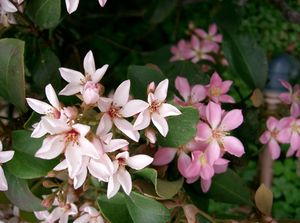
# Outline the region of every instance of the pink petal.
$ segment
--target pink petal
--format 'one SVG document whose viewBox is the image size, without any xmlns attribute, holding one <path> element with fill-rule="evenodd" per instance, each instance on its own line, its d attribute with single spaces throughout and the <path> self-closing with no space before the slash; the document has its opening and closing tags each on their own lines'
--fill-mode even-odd
<svg viewBox="0 0 300 223">
<path fill-rule="evenodd" d="M 151 118 L 150 115 L 150 111 L 147 109 L 145 110 L 139 114 L 134 124 L 134 129 L 139 130 L 140 130 L 144 129 L 150 125 Z"/>
<path fill-rule="evenodd" d="M 66 7 L 69 14 L 70 14 L 77 10 L 79 4 L 79 0 L 68 0 L 64 1 L 66 2 Z"/>
<path fill-rule="evenodd" d="M 26 98 L 26 100 L 29 106 L 36 112 L 40 114 L 46 115 L 44 114 L 52 113 L 53 109 L 52 106 L 42 101 L 36 99 L 30 98 Z"/>
<path fill-rule="evenodd" d="M 113 123 L 110 117 L 106 112 L 102 117 L 97 128 L 96 135 L 101 136 L 106 134 L 111 130 Z"/>
<path fill-rule="evenodd" d="M 85 78 L 82 73 L 79 72 L 71 69 L 65 68 L 61 67 L 63 68 L 59 68 L 60 73 L 63 79 L 68 82 L 73 84 L 77 84 L 81 85 L 85 79 Z"/>
<path fill-rule="evenodd" d="M 292 148 L 295 150 L 297 150 L 300 146 L 300 135 L 298 133 L 294 132 L 292 132 L 290 141 L 291 147 Z"/>
<path fill-rule="evenodd" d="M 127 81 L 122 82 L 118 87 L 115 92 L 113 97 L 113 101 L 114 105 L 121 107 L 125 105 L 127 103 L 129 96 L 130 84 L 130 80 L 125 80 Z"/>
<path fill-rule="evenodd" d="M 100 97 L 98 102 L 98 106 L 101 112 L 108 112 L 110 108 L 113 101 L 111 98 Z"/>
<path fill-rule="evenodd" d="M 206 193 L 209 189 L 211 185 L 211 181 L 212 183 L 211 179 L 206 180 L 202 179 L 201 180 L 201 188 L 204 193 Z"/>
<path fill-rule="evenodd" d="M 65 95 L 67 96 L 76 94 L 82 90 L 82 86 L 81 84 L 71 83 L 69 84 L 67 84 L 59 93 L 59 95 Z"/>
<path fill-rule="evenodd" d="M 200 41 L 198 37 L 194 35 L 191 37 L 191 47 L 196 50 L 199 50 L 200 48 Z"/>
<path fill-rule="evenodd" d="M 287 90 L 292 91 L 292 87 L 290 83 L 287 81 L 283 80 L 279 80 L 281 83 Z"/>
<path fill-rule="evenodd" d="M 186 171 L 188 167 L 191 163 L 191 159 L 190 156 L 189 156 L 185 153 L 184 152 L 180 152 L 178 159 L 177 164 L 178 169 L 182 176 L 186 177 Z"/>
<path fill-rule="evenodd" d="M 259 141 L 263 144 L 267 144 L 271 138 L 271 133 L 268 131 L 266 131 L 260 136 Z"/>
<path fill-rule="evenodd" d="M 152 113 L 151 119 L 154 125 L 158 130 L 162 136 L 166 137 L 167 134 L 169 130 L 168 125 L 168 124 L 165 118 L 160 115 L 156 112 Z"/>
<path fill-rule="evenodd" d="M 166 99 L 167 95 L 168 86 L 169 82 L 168 79 L 164 79 L 166 80 L 161 81 L 156 88 L 154 93 L 154 97 L 160 102 L 162 102 Z"/>
<path fill-rule="evenodd" d="M 4 191 L 8 190 L 8 188 L 7 181 L 5 177 L 4 172 L 1 166 L 0 167 L 0 191 Z"/>
<path fill-rule="evenodd" d="M 181 113 L 176 107 L 170 104 L 164 103 L 159 107 L 159 113 L 162 117 L 175 116 L 180 115 Z"/>
<path fill-rule="evenodd" d="M 218 143 L 214 138 L 208 145 L 205 152 L 206 152 L 206 157 L 208 164 L 212 166 L 213 165 L 215 161 L 219 159 L 221 154 L 221 151 L 220 147 Z"/>
<path fill-rule="evenodd" d="M 224 37 L 220 34 L 216 35 L 213 37 L 213 39 L 214 41 L 220 43 L 222 42 L 223 38 Z"/>
<path fill-rule="evenodd" d="M 149 107 L 149 104 L 141 100 L 130 100 L 130 101 L 126 103 L 123 107 L 123 109 L 119 112 L 121 113 L 123 117 L 130 117 L 134 115 L 143 111 Z"/>
<path fill-rule="evenodd" d="M 199 124 L 197 124 L 197 129 L 196 140 L 205 141 L 206 141 L 212 137 L 212 131 L 210 127 L 211 126 L 207 126 L 209 125 L 203 122 L 199 122 Z"/>
<path fill-rule="evenodd" d="M 162 147 L 160 148 L 159 148 L 157 152 L 156 152 L 154 156 L 154 160 L 152 164 L 155 165 L 160 166 L 165 165 L 171 162 L 174 158 L 177 152 L 177 149 L 175 148 Z"/>
<path fill-rule="evenodd" d="M 115 118 L 114 120 L 113 118 L 113 122 L 117 128 L 130 138 L 135 141 L 138 142 L 139 140 L 140 135 L 139 135 L 138 131 L 134 129 L 131 123 L 124 119 L 119 118 Z"/>
<path fill-rule="evenodd" d="M 212 128 L 213 129 L 215 129 L 219 124 L 221 120 L 221 116 L 222 112 L 221 107 L 220 105 L 213 102 L 209 102 L 206 108 L 206 117 L 208 122 Z"/>
<path fill-rule="evenodd" d="M 45 89 L 46 95 L 48 100 L 52 106 L 58 110 L 60 110 L 60 104 L 54 89 L 53 88 L 51 84 L 48 84 Z"/>
<path fill-rule="evenodd" d="M 92 51 L 89 51 L 84 58 L 83 64 L 85 73 L 85 76 L 89 76 L 92 77 L 92 76 L 95 72 L 96 68 L 95 70 L 95 66 L 94 57 Z"/>
<path fill-rule="evenodd" d="M 300 114 L 300 105 L 297 103 L 293 102 L 290 109 L 291 116 L 292 116 L 297 118 Z"/>
<path fill-rule="evenodd" d="M 240 109 L 236 109 L 229 111 L 223 118 L 220 125 L 220 129 L 222 129 L 224 131 L 230 131 L 237 128 L 238 127 L 243 123 L 243 117 L 242 113 Z"/>
<path fill-rule="evenodd" d="M 279 121 L 274 117 L 272 116 L 270 116 L 267 120 L 266 124 L 267 128 L 271 131 L 275 130 Z"/>
<path fill-rule="evenodd" d="M 221 78 L 217 72 L 214 72 L 212 76 L 211 75 L 210 83 L 210 87 L 221 87 L 222 85 L 222 80 Z"/>
<path fill-rule="evenodd" d="M 222 173 L 226 171 L 227 170 L 229 161 L 225 159 L 221 158 L 217 160 L 216 160 L 213 167 L 214 167 L 215 174 L 216 173 Z"/>
<path fill-rule="evenodd" d="M 275 160 L 279 158 L 280 154 L 280 147 L 277 141 L 273 139 L 272 138 L 268 144 L 268 150 L 271 155 L 272 159 Z"/>
<path fill-rule="evenodd" d="M 153 158 L 147 155 L 145 155 L 139 154 L 141 155 L 137 155 L 129 157 L 126 162 L 128 166 L 136 170 L 140 170 L 149 165 L 153 162 Z"/>
<path fill-rule="evenodd" d="M 198 29 L 200 28 L 196 29 L 195 28 L 195 33 L 200 37 L 204 39 L 208 36 L 207 35 L 206 31 L 205 31 L 202 29 Z"/>
<path fill-rule="evenodd" d="M 292 97 L 290 93 L 281 93 L 279 96 L 280 100 L 286 104 L 291 104 L 292 102 Z"/>
<path fill-rule="evenodd" d="M 227 80 L 227 81 L 222 82 L 221 89 L 221 93 L 223 94 L 227 93 L 230 89 L 231 85 L 232 85 L 233 81 L 231 81 Z"/>
<path fill-rule="evenodd" d="M 125 147 L 129 144 L 128 141 L 127 141 L 123 139 L 114 139 L 110 141 L 109 144 L 105 145 L 104 144 L 104 148 L 105 152 L 113 152 L 117 150 Z"/>
<path fill-rule="evenodd" d="M 216 34 L 217 32 L 217 25 L 215 24 L 211 24 L 209 27 L 208 33 L 212 36 Z"/>
<path fill-rule="evenodd" d="M 184 172 L 185 177 L 189 178 L 193 178 L 199 176 L 200 172 L 200 167 L 201 169 L 200 162 L 199 164 L 198 160 L 194 161 L 192 161 L 189 166 L 188 166 Z"/>
<path fill-rule="evenodd" d="M 219 98 L 219 102 L 226 103 L 235 103 L 235 102 L 234 98 L 228 95 L 221 95 Z"/>
<path fill-rule="evenodd" d="M 226 136 L 222 138 L 223 146 L 224 146 L 224 150 L 233 155 L 240 157 L 245 153 L 243 144 L 236 138 L 232 136 Z"/>
<path fill-rule="evenodd" d="M 284 143 L 289 143 L 290 141 L 291 135 L 292 133 L 290 128 L 285 128 L 281 130 L 278 134 L 276 138 L 279 142 Z"/>
<path fill-rule="evenodd" d="M 214 170 L 211 166 L 207 164 L 208 165 L 202 165 L 200 171 L 200 177 L 205 180 L 208 180 L 212 178 L 214 174 Z"/>
<path fill-rule="evenodd" d="M 194 85 L 192 88 L 191 93 L 191 102 L 194 103 L 199 102 L 205 99 L 207 95 L 205 87 L 199 84 L 198 85 Z"/>
<path fill-rule="evenodd" d="M 130 174 L 124 169 L 119 169 L 117 173 L 117 178 L 123 189 L 126 194 L 129 195 L 132 189 L 132 183 Z"/>
<path fill-rule="evenodd" d="M 108 68 L 108 67 L 107 63 L 106 65 L 104 65 L 100 68 L 96 70 L 94 74 L 92 74 L 91 79 L 92 77 L 92 81 L 95 83 L 97 83 L 101 80 Z"/>
<path fill-rule="evenodd" d="M 1 152 L 0 153 L 0 165 L 9 161 L 13 158 L 14 154 L 14 151 L 3 151 Z"/>
<path fill-rule="evenodd" d="M 99 3 L 101 7 L 104 7 L 107 1 L 108 0 L 99 0 Z"/>
<path fill-rule="evenodd" d="M 188 101 L 190 94 L 190 86 L 187 79 L 183 77 L 179 76 L 177 76 L 175 80 L 175 86 L 178 91 L 182 97 L 183 97 L 185 101 Z"/>
</svg>

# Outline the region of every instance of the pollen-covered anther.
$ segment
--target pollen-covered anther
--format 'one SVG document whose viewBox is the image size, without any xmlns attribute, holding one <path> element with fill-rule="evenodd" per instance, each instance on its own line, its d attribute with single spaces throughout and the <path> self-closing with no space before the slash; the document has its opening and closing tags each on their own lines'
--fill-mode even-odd
<svg viewBox="0 0 300 223">
<path fill-rule="evenodd" d="M 78 143 L 78 139 L 79 133 L 73 129 L 72 130 L 66 133 L 65 140 L 65 144 L 74 143 L 72 144 L 77 143 Z"/>
<path fill-rule="evenodd" d="M 112 106 L 111 107 L 109 111 L 108 110 L 108 114 L 109 114 L 111 118 L 122 118 L 122 117 L 119 113 L 120 108 Z"/>
<path fill-rule="evenodd" d="M 150 106 L 149 109 L 151 114 L 152 113 L 158 111 L 158 110 L 160 107 L 162 103 L 160 102 L 153 101 Z"/>
</svg>

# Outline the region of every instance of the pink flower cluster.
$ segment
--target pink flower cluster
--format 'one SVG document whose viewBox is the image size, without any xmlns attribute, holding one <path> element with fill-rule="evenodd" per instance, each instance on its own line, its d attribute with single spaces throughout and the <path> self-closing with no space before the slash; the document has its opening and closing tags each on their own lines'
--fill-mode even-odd
<svg viewBox="0 0 300 223">
<path fill-rule="evenodd" d="M 227 66 L 228 64 L 222 53 L 220 48 L 220 44 L 222 41 L 222 35 L 217 33 L 217 25 L 212 23 L 209 27 L 208 32 L 202 29 L 198 28 L 191 28 L 191 37 L 190 41 L 182 39 L 178 42 L 176 46 L 171 46 L 171 53 L 174 55 L 170 59 L 170 61 L 189 60 L 194 63 L 198 63 L 200 61 L 204 60 L 209 61 L 212 63 L 216 63 L 216 60 L 219 59 L 222 65 Z"/>
<path fill-rule="evenodd" d="M 288 157 L 296 154 L 297 157 L 300 157 L 300 88 L 298 84 L 293 87 L 286 81 L 281 80 L 282 85 L 289 91 L 282 93 L 279 96 L 280 100 L 285 104 L 290 105 L 290 116 L 284 117 L 279 120 L 272 116 L 268 118 L 266 123 L 267 129 L 260 137 L 259 139 L 262 144 L 266 144 L 269 152 L 273 160 L 278 159 L 280 155 L 280 144 L 291 144 L 286 154 Z"/>
<path fill-rule="evenodd" d="M 243 116 L 241 110 L 237 109 L 226 111 L 222 110 L 221 103 L 234 103 L 234 99 L 227 94 L 232 83 L 231 81 L 223 81 L 215 71 L 212 76 L 209 85 L 198 85 L 190 86 L 186 78 L 180 76 L 176 78 L 175 83 L 176 88 L 182 98 L 175 96 L 174 101 L 183 106 L 192 106 L 198 109 L 200 115 L 200 119 L 197 125 L 197 135 L 188 143 L 178 148 L 172 148 L 160 147 L 154 157 L 153 165 L 165 165 L 169 163 L 178 155 L 178 169 L 181 175 L 185 177 L 188 183 L 192 183 L 200 179 L 201 181 L 201 188 L 205 193 L 209 190 L 214 174 L 226 171 L 229 161 L 221 157 L 227 152 L 235 156 L 240 157 L 244 154 L 244 148 L 240 140 L 235 137 L 230 135 L 230 131 L 234 130 L 242 124 L 243 120 Z"/>
<path fill-rule="evenodd" d="M 80 106 L 65 106 L 59 102 L 57 95 L 51 85 L 47 85 L 45 91 L 49 104 L 33 98 L 27 98 L 27 102 L 34 111 L 42 115 L 41 120 L 33 126 L 32 137 L 38 138 L 45 136 L 41 147 L 34 156 L 44 159 L 62 158 L 61 162 L 53 169 L 57 171 L 66 171 L 73 185 L 76 190 L 83 185 L 89 174 L 100 181 L 108 183 L 107 190 L 107 197 L 111 198 L 122 188 L 126 194 L 130 194 L 132 187 L 131 176 L 127 169 L 131 168 L 139 171 L 153 162 L 153 158 L 144 154 L 131 155 L 130 140 L 138 142 L 140 137 L 140 130 L 151 132 L 151 140 L 155 141 L 156 128 L 161 135 L 166 136 L 169 130 L 166 117 L 180 115 L 180 111 L 172 105 L 165 102 L 167 97 L 168 83 L 167 79 L 160 82 L 156 87 L 154 83 L 149 84 L 147 102 L 130 98 L 130 80 L 126 80 L 119 85 L 111 97 L 103 97 L 104 88 L 99 82 L 106 72 L 108 64 L 96 70 L 93 54 L 90 50 L 84 58 L 84 75 L 80 72 L 66 68 L 59 68 L 61 76 L 69 83 L 60 91 L 60 95 L 75 95 L 83 101 Z"/>
</svg>

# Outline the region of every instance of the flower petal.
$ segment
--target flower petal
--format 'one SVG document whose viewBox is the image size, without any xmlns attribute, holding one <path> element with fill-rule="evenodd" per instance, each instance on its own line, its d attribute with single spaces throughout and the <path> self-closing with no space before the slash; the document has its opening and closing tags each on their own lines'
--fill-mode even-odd
<svg viewBox="0 0 300 223">
<path fill-rule="evenodd" d="M 14 153 L 14 151 L 3 151 L 1 152 L 0 153 L 0 164 L 6 163 L 6 162 L 10 161 L 13 157 Z"/>
<path fill-rule="evenodd" d="M 184 152 L 180 152 L 178 159 L 177 164 L 178 169 L 182 176 L 186 177 L 186 171 L 187 167 L 191 164 L 191 160 L 190 156 L 189 156 L 185 153 Z"/>
<path fill-rule="evenodd" d="M 84 58 L 83 64 L 86 78 L 88 76 L 92 77 L 92 76 L 95 72 L 96 68 L 95 70 L 95 64 L 94 57 L 92 51 L 89 51 Z"/>
<path fill-rule="evenodd" d="M 66 7 L 69 14 L 70 14 L 77 10 L 79 4 L 79 0 L 68 0 L 64 1 L 66 2 Z"/>
<path fill-rule="evenodd" d="M 59 95 L 64 95 L 68 96 L 76 94 L 82 90 L 83 86 L 80 84 L 74 83 L 76 84 L 71 83 L 69 84 L 67 84 L 59 93 Z"/>
<path fill-rule="evenodd" d="M 65 145 L 62 135 L 56 135 L 58 136 L 50 137 L 46 138 L 43 142 L 42 147 L 36 152 L 35 157 L 36 157 L 49 160 L 54 158 L 58 156 L 63 152 Z"/>
<path fill-rule="evenodd" d="M 180 115 L 181 113 L 176 107 L 170 104 L 164 103 L 159 107 L 159 113 L 162 117 L 175 116 Z"/>
<path fill-rule="evenodd" d="M 259 141 L 263 144 L 267 144 L 271 138 L 271 134 L 270 131 L 266 131 L 260 136 Z"/>
<path fill-rule="evenodd" d="M 68 145 L 65 151 L 65 155 L 68 166 L 69 175 L 72 179 L 73 178 L 78 174 L 82 164 L 82 155 L 80 151 L 80 147 L 78 145 L 74 144 L 70 145 Z"/>
<path fill-rule="evenodd" d="M 8 188 L 7 181 L 5 177 L 4 172 L 1 166 L 0 167 L 0 191 L 4 191 L 8 190 Z"/>
<path fill-rule="evenodd" d="M 119 190 L 120 188 L 120 184 L 118 180 L 116 175 L 114 175 L 110 177 L 107 188 L 107 198 L 109 199 L 115 195 Z"/>
<path fill-rule="evenodd" d="M 160 102 L 162 102 L 166 99 L 167 95 L 168 86 L 169 82 L 168 79 L 164 79 L 166 80 L 161 81 L 156 88 L 154 93 L 154 97 Z"/>
<path fill-rule="evenodd" d="M 221 151 L 220 147 L 218 143 L 214 138 L 208 145 L 206 149 L 206 157 L 208 164 L 212 166 L 215 162 L 215 161 L 219 159 L 221 155 Z"/>
<path fill-rule="evenodd" d="M 221 122 L 220 127 L 223 131 L 230 131 L 238 127 L 242 124 L 243 120 L 243 116 L 241 110 L 239 109 L 236 109 L 232 110 L 227 113 L 226 113 Z"/>
<path fill-rule="evenodd" d="M 209 102 L 206 108 L 206 116 L 207 120 L 212 128 L 213 129 L 215 129 L 219 124 L 221 120 L 221 116 L 222 112 L 221 107 L 220 105 L 213 102 Z"/>
<path fill-rule="evenodd" d="M 232 136 L 225 136 L 227 137 L 223 137 L 222 140 L 224 148 L 224 150 L 235 156 L 240 157 L 245 153 L 243 144 L 236 138 Z"/>
<path fill-rule="evenodd" d="M 201 188 L 204 193 L 206 193 L 209 189 L 211 185 L 212 180 L 211 179 L 205 180 L 206 179 L 201 179 Z"/>
<path fill-rule="evenodd" d="M 127 140 L 121 139 L 114 139 L 109 142 L 109 143 L 104 145 L 104 151 L 107 152 L 113 152 L 117 150 L 125 147 L 129 144 Z"/>
<path fill-rule="evenodd" d="M 169 130 L 168 125 L 168 124 L 165 118 L 160 115 L 156 112 L 155 112 L 153 113 L 152 114 L 151 119 L 154 125 L 158 130 L 161 134 L 162 136 L 166 137 L 167 134 Z"/>
<path fill-rule="evenodd" d="M 209 140 L 212 136 L 212 131 L 209 125 L 203 122 L 199 122 L 197 125 L 197 133 L 195 139 L 201 141 L 205 141 Z"/>
<path fill-rule="evenodd" d="M 113 97 L 113 101 L 114 105 L 119 106 L 117 107 L 121 107 L 123 106 L 128 102 L 129 96 L 130 84 L 130 80 L 125 80 L 127 81 L 122 82 L 118 87 L 115 92 Z"/>
<path fill-rule="evenodd" d="M 101 112 L 108 112 L 110 108 L 112 103 L 112 99 L 110 98 L 100 97 L 98 102 L 98 106 Z"/>
<path fill-rule="evenodd" d="M 104 7 L 107 1 L 108 0 L 98 0 L 101 7 Z"/>
<path fill-rule="evenodd" d="M 159 148 L 157 152 L 156 152 L 154 156 L 154 160 L 152 164 L 155 165 L 160 166 L 165 165 L 171 162 L 174 158 L 177 152 L 177 150 L 176 148 L 162 147 L 160 148 Z"/>
<path fill-rule="evenodd" d="M 147 166 L 153 162 L 153 158 L 147 155 L 145 155 L 139 154 L 141 155 L 137 155 L 129 157 L 126 162 L 128 166 L 136 170 L 140 170 Z"/>
<path fill-rule="evenodd" d="M 207 95 L 205 87 L 199 84 L 194 86 L 193 85 L 191 92 L 191 101 L 192 103 L 196 103 L 201 101 L 205 99 Z"/>
<path fill-rule="evenodd" d="M 175 86 L 178 91 L 185 101 L 188 101 L 189 99 L 190 93 L 191 89 L 190 91 L 190 86 L 188 80 L 186 78 L 179 76 L 177 76 L 175 80 Z"/>
<path fill-rule="evenodd" d="M 106 64 L 104 65 L 100 68 L 96 70 L 94 74 L 92 74 L 92 80 L 94 83 L 98 83 L 102 78 L 107 70 L 109 66 L 109 65 Z"/>
<path fill-rule="evenodd" d="M 124 169 L 120 169 L 117 173 L 117 178 L 121 185 L 124 191 L 127 195 L 129 195 L 132 189 L 132 182 L 130 174 Z"/>
<path fill-rule="evenodd" d="M 270 142 L 269 141 L 267 148 L 268 146 L 268 150 L 271 155 L 272 159 L 275 160 L 279 158 L 280 154 L 280 147 L 278 143 L 275 139 L 271 139 Z"/>
<path fill-rule="evenodd" d="M 205 180 L 208 180 L 212 178 L 214 174 L 214 170 L 210 165 L 206 164 L 207 165 L 202 165 L 200 171 L 200 177 Z"/>
<path fill-rule="evenodd" d="M 1 2 L 0 0 L 1 5 L 0 3 L 1 8 L 5 11 L 4 12 L 14 13 L 12 12 L 16 12 L 19 10 L 13 5 L 15 4 L 13 4 L 8 0 L 3 0 Z"/>
<path fill-rule="evenodd" d="M 85 80 L 85 78 L 83 74 L 77 71 L 68 68 L 64 68 L 63 67 L 59 68 L 60 73 L 63 79 L 68 82 L 74 84 L 78 84 L 82 85 Z"/>
<path fill-rule="evenodd" d="M 52 106 L 47 103 L 44 102 L 36 99 L 30 98 L 26 98 L 26 100 L 29 106 L 36 112 L 40 114 L 43 114 L 44 115 L 52 112 L 53 110 Z"/>
<path fill-rule="evenodd" d="M 130 117 L 134 115 L 143 111 L 149 107 L 149 104 L 141 100 L 137 100 L 137 99 L 135 100 L 131 100 L 124 105 L 122 110 L 120 112 L 123 117 Z"/>
<path fill-rule="evenodd" d="M 113 122 L 117 128 L 130 138 L 135 141 L 138 142 L 140 136 L 137 130 L 135 130 L 130 122 L 124 119 L 119 118 L 115 118 L 114 120 L 113 118 Z"/>
<path fill-rule="evenodd" d="M 110 117 L 106 112 L 102 117 L 97 128 L 96 135 L 100 137 L 106 134 L 111 130 L 113 123 Z"/>
<path fill-rule="evenodd" d="M 139 130 L 140 130 L 144 129 L 150 125 L 151 118 L 150 115 L 150 111 L 147 109 L 145 110 L 139 114 L 133 126 L 134 126 L 134 129 Z"/>
</svg>

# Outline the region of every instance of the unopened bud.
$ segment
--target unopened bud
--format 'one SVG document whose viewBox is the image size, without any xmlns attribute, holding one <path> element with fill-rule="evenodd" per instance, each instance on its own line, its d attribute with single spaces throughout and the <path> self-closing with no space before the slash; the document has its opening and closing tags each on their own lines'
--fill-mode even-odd
<svg viewBox="0 0 300 223">
<path fill-rule="evenodd" d="M 51 188 L 59 186 L 55 183 L 49 180 L 45 180 L 47 181 L 43 181 L 43 186 L 46 188 Z"/>
<path fill-rule="evenodd" d="M 54 201 L 54 197 L 55 196 L 51 195 L 46 198 L 41 202 L 42 206 L 46 207 L 47 209 L 51 208 Z"/>
<path fill-rule="evenodd" d="M 156 83 L 152 82 L 148 85 L 147 90 L 147 94 L 152 93 L 155 91 L 155 84 Z"/>
</svg>

